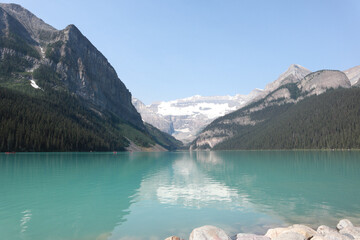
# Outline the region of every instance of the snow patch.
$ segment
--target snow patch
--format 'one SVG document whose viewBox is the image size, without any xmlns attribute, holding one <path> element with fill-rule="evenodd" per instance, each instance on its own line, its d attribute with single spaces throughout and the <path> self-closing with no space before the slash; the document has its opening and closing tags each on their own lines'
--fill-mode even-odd
<svg viewBox="0 0 360 240">
<path fill-rule="evenodd" d="M 42 58 L 45 58 L 45 53 L 44 49 L 40 46 L 40 50 L 41 52 Z"/>
<path fill-rule="evenodd" d="M 34 80 L 30 80 L 31 84 L 32 87 L 36 89 L 41 89 L 36 83 Z"/>
<path fill-rule="evenodd" d="M 207 118 L 212 119 L 217 117 L 222 116 L 231 111 L 236 110 L 236 106 L 230 107 L 228 103 L 208 103 L 204 102 L 188 105 L 183 105 L 178 103 L 178 101 L 172 101 L 168 102 L 162 102 L 158 107 L 158 113 L 164 116 L 170 116 L 168 115 L 177 116 L 186 116 L 200 114 L 204 114 Z"/>
<path fill-rule="evenodd" d="M 191 132 L 189 128 L 185 128 L 183 129 L 175 129 L 175 132 L 180 132 L 187 133 Z"/>
</svg>

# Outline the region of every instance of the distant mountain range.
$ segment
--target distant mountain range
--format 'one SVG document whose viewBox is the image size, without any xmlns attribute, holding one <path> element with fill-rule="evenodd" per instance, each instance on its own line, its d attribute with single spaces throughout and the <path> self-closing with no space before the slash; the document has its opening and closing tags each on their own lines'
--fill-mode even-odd
<svg viewBox="0 0 360 240">
<path fill-rule="evenodd" d="M 131 103 L 131 94 L 124 84 L 118 77 L 114 69 L 107 60 L 85 36 L 72 24 L 62 30 L 58 30 L 47 24 L 30 12 L 17 4 L 0 4 L 0 54 L 1 58 L 0 67 L 1 106 L 0 113 L 0 151 L 50 151 L 129 150 L 174 149 L 182 143 L 148 125 L 144 124 L 140 115 Z"/>
<path fill-rule="evenodd" d="M 165 102 L 154 103 L 147 106 L 138 99 L 133 98 L 133 104 L 141 115 L 143 120 L 170 134 L 185 143 L 189 143 L 196 138 L 195 145 L 193 142 L 192 147 L 199 148 L 203 145 L 207 145 L 211 148 L 220 142 L 232 135 L 234 133 L 225 134 L 221 133 L 212 135 L 207 131 L 201 131 L 213 121 L 220 117 L 227 119 L 226 122 L 237 122 L 240 126 L 247 125 L 255 125 L 257 121 L 252 121 L 249 114 L 233 120 L 228 114 L 251 105 L 249 112 L 256 112 L 277 105 L 294 104 L 312 95 L 319 95 L 325 92 L 329 89 L 346 88 L 353 86 L 360 86 L 360 66 L 352 68 L 343 72 L 339 71 L 324 70 L 312 73 L 311 71 L 297 64 L 293 64 L 274 81 L 266 85 L 265 90 L 256 89 L 247 95 L 223 96 L 202 97 L 197 95 L 192 97 Z M 225 125 L 221 131 L 229 132 Z M 213 137 L 205 137 L 209 135 Z"/>
<path fill-rule="evenodd" d="M 255 89 L 248 95 L 222 96 L 212 96 L 208 97 L 197 95 L 192 97 L 165 102 L 154 103 L 148 106 L 147 106 L 138 99 L 133 98 L 132 102 L 144 121 L 153 125 L 165 132 L 186 143 L 188 143 L 195 139 L 197 135 L 205 126 L 218 117 L 222 116 L 238 109 L 262 93 L 261 89 Z"/>
</svg>

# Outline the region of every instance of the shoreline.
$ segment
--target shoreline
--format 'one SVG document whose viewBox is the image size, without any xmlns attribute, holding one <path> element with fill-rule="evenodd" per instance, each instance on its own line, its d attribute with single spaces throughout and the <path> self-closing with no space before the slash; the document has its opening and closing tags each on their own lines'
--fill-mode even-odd
<svg viewBox="0 0 360 240">
<path fill-rule="evenodd" d="M 189 237 L 189 240 L 311 240 L 360 240 L 360 227 L 354 226 L 349 219 L 341 219 L 335 229 L 325 225 L 320 225 L 316 230 L 308 226 L 300 224 L 296 224 L 286 227 L 269 228 L 264 235 L 259 235 L 251 233 L 239 233 L 231 237 L 227 235 L 225 231 L 215 226 L 207 225 L 193 229 Z M 170 236 L 164 240 L 187 240 L 176 236 Z"/>
</svg>

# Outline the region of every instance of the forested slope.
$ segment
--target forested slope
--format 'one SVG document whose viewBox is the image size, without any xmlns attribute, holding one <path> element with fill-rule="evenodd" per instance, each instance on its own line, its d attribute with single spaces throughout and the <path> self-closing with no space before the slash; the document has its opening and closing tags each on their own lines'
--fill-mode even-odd
<svg viewBox="0 0 360 240">
<path fill-rule="evenodd" d="M 331 90 L 318 96 L 311 96 L 295 104 L 289 104 L 278 106 L 277 114 L 266 120 L 253 126 L 244 126 L 237 131 L 236 135 L 215 146 L 214 149 L 339 149 L 360 148 L 360 88 L 352 88 L 350 89 L 343 89 Z"/>
</svg>

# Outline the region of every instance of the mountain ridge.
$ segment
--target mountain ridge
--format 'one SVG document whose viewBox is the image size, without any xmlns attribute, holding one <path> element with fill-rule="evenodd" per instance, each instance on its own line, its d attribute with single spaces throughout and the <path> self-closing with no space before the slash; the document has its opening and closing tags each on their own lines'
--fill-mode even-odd
<svg viewBox="0 0 360 240">
<path fill-rule="evenodd" d="M 297 66 L 292 64 L 285 73 L 280 75 L 280 77 L 272 83 L 268 84 L 263 94 L 236 111 L 216 119 L 205 128 L 190 145 L 190 150 L 197 149 L 211 149 L 224 142 L 229 142 L 239 134 L 243 134 L 246 129 L 251 129 L 264 122 L 270 121 L 275 118 L 276 114 L 281 114 L 287 111 L 287 106 L 292 106 L 312 96 L 320 95 L 331 89 L 344 88 L 351 88 L 351 83 L 345 73 L 337 70 L 322 70 L 310 73 L 304 68 L 301 74 L 295 75 L 290 72 Z"/>
<path fill-rule="evenodd" d="M 9 93 L 3 97 L 2 101 L 17 102 L 16 97 L 21 97 L 23 93 L 36 101 L 42 98 L 44 111 L 38 117 L 43 120 L 54 113 L 48 107 L 61 105 L 61 99 L 73 99 L 65 103 L 84 107 L 89 110 L 79 117 L 75 112 L 67 116 L 61 116 L 67 112 L 63 108 L 59 108 L 59 117 L 54 117 L 55 120 L 63 119 L 71 126 L 83 127 L 87 124 L 101 126 L 103 139 L 95 138 L 99 150 L 111 150 L 115 147 L 120 150 L 125 150 L 130 144 L 136 144 L 138 149 L 147 149 L 161 150 L 157 144 L 172 150 L 180 144 L 166 134 L 144 125 L 139 113 L 131 103 L 131 94 L 123 82 L 119 79 L 115 70 L 104 56 L 81 32 L 75 25 L 71 24 L 64 29 L 57 30 L 18 4 L 0 4 L 0 52 L 2 61 L 0 63 L 0 87 L 9 89 Z M 1 129 L 4 135 L 6 149 L 11 152 L 10 145 L 19 150 L 34 149 L 26 141 L 26 146 L 6 141 L 6 139 L 21 139 L 16 137 L 20 130 L 16 129 Z M 78 139 L 68 131 L 72 129 L 61 129 L 61 136 L 72 136 L 69 140 L 72 147 L 66 148 L 60 144 L 54 145 L 60 150 L 76 150 Z M 116 143 L 110 145 L 100 143 L 107 139 L 106 134 L 112 135 L 108 130 L 120 135 L 114 138 Z M 26 130 L 26 136 L 40 142 L 44 142 L 43 136 Z M 36 146 L 37 150 L 53 151 L 55 148 L 48 148 L 49 144 L 41 144 Z M 18 116 L 32 116 L 26 114 L 26 108 L 19 108 Z M 31 121 L 27 126 L 31 126 L 36 129 L 40 127 L 36 122 Z M 56 129 L 54 125 L 49 124 L 49 133 L 52 134 Z M 90 135 L 95 134 L 96 129 L 87 126 Z M 10 105 L 6 105 L 5 112 L 11 113 Z M 5 117 L 18 119 L 13 114 Z M 85 118 L 89 121 L 85 123 L 78 117 Z M 87 146 L 83 148 L 83 150 L 90 150 Z M 91 114 L 98 115 L 92 118 Z"/>
</svg>

